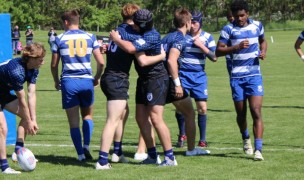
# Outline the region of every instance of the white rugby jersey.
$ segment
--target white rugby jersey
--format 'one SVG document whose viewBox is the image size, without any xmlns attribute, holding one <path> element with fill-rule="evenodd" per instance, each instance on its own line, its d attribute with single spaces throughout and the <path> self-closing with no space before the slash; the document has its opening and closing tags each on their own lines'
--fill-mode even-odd
<svg viewBox="0 0 304 180">
<path fill-rule="evenodd" d="M 231 78 L 238 78 L 250 76 L 261 75 L 259 60 L 260 49 L 259 48 L 259 39 L 264 37 L 264 28 L 261 22 L 252 20 L 253 19 L 248 19 L 248 25 L 244 27 L 239 27 L 234 23 L 226 25 L 222 30 L 220 34 L 219 42 L 226 44 L 228 46 L 233 46 L 238 44 L 242 41 L 247 39 L 249 42 L 249 47 L 244 49 L 237 50 L 230 54 L 229 53 L 230 58 L 226 58 L 227 60 L 227 67 L 229 74 Z"/>
<path fill-rule="evenodd" d="M 52 47 L 52 52 L 57 53 L 61 56 L 62 66 L 62 71 L 61 78 L 71 77 L 82 78 L 93 78 L 92 75 L 91 61 L 90 59 L 93 50 L 100 47 L 95 36 L 95 35 L 89 33 L 78 29 L 79 30 L 69 30 L 57 36 L 56 37 L 54 45 Z"/>
</svg>

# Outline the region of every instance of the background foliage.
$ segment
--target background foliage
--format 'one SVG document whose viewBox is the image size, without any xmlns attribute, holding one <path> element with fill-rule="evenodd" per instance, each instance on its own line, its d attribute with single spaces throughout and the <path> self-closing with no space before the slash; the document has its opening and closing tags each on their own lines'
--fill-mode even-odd
<svg viewBox="0 0 304 180">
<path fill-rule="evenodd" d="M 31 25 L 36 29 L 47 29 L 51 26 L 53 26 L 57 29 L 61 29 L 61 26 L 59 18 L 62 12 L 66 10 L 75 8 L 79 10 L 82 18 L 82 28 L 86 30 L 95 31 L 109 31 L 121 21 L 120 11 L 123 5 L 127 3 L 136 3 L 142 7 L 151 10 L 154 14 L 154 19 L 155 25 L 159 31 L 163 33 L 168 31 L 172 26 L 172 14 L 175 8 L 182 6 L 192 10 L 196 9 L 202 11 L 205 20 L 204 23 L 208 27 L 208 31 L 218 31 L 226 22 L 225 15 L 230 3 L 233 0 L 146 0 L 85 0 L 43 0 L 45 1 L 37 0 L 0 0 L 0 13 L 10 13 L 12 18 L 12 25 L 18 24 L 23 31 L 27 25 Z M 275 22 L 284 23 L 294 20 L 300 21 L 304 19 L 304 0 L 248 0 L 250 7 L 250 15 L 264 22 L 265 25 Z"/>
</svg>

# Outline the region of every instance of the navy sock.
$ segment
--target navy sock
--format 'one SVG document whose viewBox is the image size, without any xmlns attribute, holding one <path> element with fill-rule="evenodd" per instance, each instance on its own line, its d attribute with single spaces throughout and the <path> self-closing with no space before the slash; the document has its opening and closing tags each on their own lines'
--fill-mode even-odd
<svg viewBox="0 0 304 180">
<path fill-rule="evenodd" d="M 114 152 L 116 155 L 121 156 L 122 154 L 122 142 L 115 142 L 114 140 Z"/>
<path fill-rule="evenodd" d="M 183 115 L 179 113 L 175 112 L 175 117 L 176 117 L 179 129 L 179 135 L 185 135 L 185 120 Z"/>
<path fill-rule="evenodd" d="M 2 172 L 6 170 L 9 166 L 7 159 L 0 159 L 0 164 Z"/>
<path fill-rule="evenodd" d="M 15 153 L 17 153 L 17 152 L 20 148 L 24 147 L 24 142 L 16 142 L 15 147 Z"/>
<path fill-rule="evenodd" d="M 247 128 L 244 132 L 241 132 L 242 136 L 242 138 L 243 140 L 251 138 L 250 137 L 249 132 Z"/>
<path fill-rule="evenodd" d="M 206 141 L 206 127 L 207 115 L 204 115 L 198 114 L 198 123 L 200 135 L 200 141 Z"/>
<path fill-rule="evenodd" d="M 108 153 L 101 151 L 99 151 L 99 160 L 98 161 L 100 165 L 104 165 L 108 164 Z"/>
<path fill-rule="evenodd" d="M 255 150 L 263 151 L 262 150 L 262 146 L 263 140 L 261 139 L 255 139 L 254 144 L 255 142 Z"/>
<path fill-rule="evenodd" d="M 150 158 L 154 159 L 158 158 L 157 157 L 156 147 L 151 147 L 153 148 L 148 148 L 147 151 Z"/>
<path fill-rule="evenodd" d="M 83 139 L 84 143 L 83 144 L 87 146 L 89 146 L 91 139 L 93 131 L 94 125 L 93 120 L 87 119 L 85 120 L 83 120 L 82 130 L 83 134 Z"/>
<path fill-rule="evenodd" d="M 70 134 L 76 150 L 78 155 L 84 154 L 84 152 L 82 146 L 82 139 L 81 135 L 80 130 L 79 128 L 71 128 L 70 130 Z"/>
<path fill-rule="evenodd" d="M 164 155 L 173 161 L 174 159 L 173 151 L 171 148 L 170 150 L 164 151 Z"/>
</svg>

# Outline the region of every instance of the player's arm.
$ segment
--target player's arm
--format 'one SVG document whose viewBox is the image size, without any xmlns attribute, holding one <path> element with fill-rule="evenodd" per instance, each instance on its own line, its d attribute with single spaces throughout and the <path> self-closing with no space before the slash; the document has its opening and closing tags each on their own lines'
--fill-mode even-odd
<svg viewBox="0 0 304 180">
<path fill-rule="evenodd" d="M 33 135 L 36 134 L 37 130 L 37 128 L 32 121 L 30 116 L 30 112 L 27 104 L 25 95 L 25 91 L 23 89 L 19 91 L 15 91 L 16 95 L 18 99 L 19 108 L 19 112 L 18 113 L 21 119 L 21 121 L 25 121 L 20 124 L 26 126 L 24 127 L 26 132 Z"/>
<path fill-rule="evenodd" d="M 99 80 L 102 74 L 103 70 L 105 64 L 103 56 L 100 51 L 99 49 L 95 49 L 94 51 L 93 49 L 93 54 L 95 59 L 97 63 L 96 67 L 97 65 L 97 68 L 96 73 L 94 77 L 94 86 L 97 86 L 99 84 Z"/>
<path fill-rule="evenodd" d="M 112 30 L 110 33 L 110 39 L 124 51 L 130 54 L 134 54 L 136 53 L 136 49 L 132 43 L 128 41 L 122 40 L 120 36 L 118 31 Z"/>
<path fill-rule="evenodd" d="M 215 56 L 215 52 L 214 52 L 209 49 L 203 44 L 205 43 L 201 41 L 199 37 L 196 37 L 194 40 L 194 44 L 203 51 L 206 55 L 211 61 L 215 62 L 217 61 L 217 57 Z"/>
<path fill-rule="evenodd" d="M 162 46 L 161 50 L 161 54 L 154 56 L 147 56 L 146 57 L 145 52 L 140 52 L 135 54 L 137 60 L 139 65 L 142 67 L 151 65 L 159 62 L 164 60 L 166 56 L 166 52 L 164 50 Z"/>
<path fill-rule="evenodd" d="M 60 84 L 60 82 L 58 72 L 58 68 L 60 57 L 61 56 L 57 53 L 52 53 L 51 69 L 51 74 L 52 72 L 53 79 L 55 83 L 55 87 L 58 91 L 59 90 L 61 89 Z"/>
<path fill-rule="evenodd" d="M 36 117 L 36 84 L 30 83 L 28 83 L 28 103 L 29 111 L 31 119 L 34 123 L 36 125 L 37 129 L 39 129 L 37 124 Z"/>
<path fill-rule="evenodd" d="M 259 38 L 260 50 L 259 58 L 263 60 L 266 58 L 267 47 L 267 43 L 265 38 L 263 37 L 264 38 Z"/>
<path fill-rule="evenodd" d="M 232 46 L 228 46 L 224 43 L 219 41 L 217 44 L 215 55 L 218 57 L 227 55 L 228 54 L 232 54 L 230 53 L 236 52 L 242 49 L 247 48 L 249 47 L 249 43 L 248 39 L 246 39 L 242 41 L 238 44 Z"/>
<path fill-rule="evenodd" d="M 294 47 L 296 51 L 300 58 L 304 61 L 304 54 L 301 48 L 301 46 L 303 42 L 303 40 L 299 38 L 298 38 L 295 43 Z"/>
<path fill-rule="evenodd" d="M 169 52 L 169 55 L 167 63 L 168 63 L 168 67 L 169 73 L 174 81 L 176 94 L 174 95 L 177 97 L 181 97 L 183 96 L 183 92 L 180 80 L 178 74 L 178 59 L 180 55 L 180 51 L 176 48 L 171 48 Z"/>
</svg>

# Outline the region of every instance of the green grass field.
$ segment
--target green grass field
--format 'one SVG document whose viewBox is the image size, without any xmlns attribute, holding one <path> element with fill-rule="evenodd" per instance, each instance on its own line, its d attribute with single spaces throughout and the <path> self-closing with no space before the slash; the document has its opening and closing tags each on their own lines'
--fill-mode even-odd
<svg viewBox="0 0 304 180">
<path fill-rule="evenodd" d="M 137 75 L 133 69 L 131 75 L 130 98 L 129 102 L 130 108 L 130 116 L 125 130 L 124 141 L 124 153 L 132 162 L 128 164 L 112 164 L 113 170 L 99 171 L 94 170 L 98 155 L 101 132 L 105 123 L 106 114 L 105 108 L 106 102 L 105 97 L 99 87 L 95 89 L 96 97 L 94 115 L 95 126 L 91 146 L 92 154 L 95 160 L 85 163 L 77 162 L 76 154 L 70 138 L 67 117 L 61 107 L 61 96 L 59 92 L 55 91 L 50 69 L 51 54 L 47 42 L 47 31 L 37 31 L 34 40 L 43 42 L 48 49 L 45 65 L 41 69 L 37 85 L 38 102 L 37 107 L 37 117 L 40 129 L 38 135 L 27 137 L 26 146 L 32 150 L 39 161 L 36 168 L 33 172 L 25 172 L 17 177 L 0 175 L 0 179 L 96 179 L 235 179 L 304 179 L 304 121 L 304 103 L 303 99 L 304 85 L 304 64 L 296 54 L 293 45 L 300 32 L 294 31 L 266 32 L 266 38 L 268 42 L 267 60 L 261 62 L 265 89 L 265 95 L 263 103 L 264 135 L 263 154 L 265 161 L 259 162 L 253 162 L 253 156 L 247 156 L 243 153 L 241 136 L 237 127 L 226 68 L 225 59 L 221 57 L 217 63 L 208 62 L 206 66 L 209 82 L 208 116 L 207 139 L 211 153 L 209 156 L 189 157 L 184 156 L 185 148 L 174 150 L 179 166 L 160 168 L 153 165 L 142 166 L 132 159 L 137 145 L 138 129 L 134 116 L 135 107 L 134 96 Z M 174 115 L 174 109 L 173 105 L 166 105 L 164 117 L 171 131 L 172 144 L 176 144 L 178 131 L 177 125 Z M 248 111 L 248 119 L 250 131 L 252 137 L 252 120 Z M 16 169 L 20 168 L 9 159 L 10 166 Z M 13 146 L 8 146 L 8 157 L 13 151 Z M 163 158 L 162 149 L 158 142 L 157 148 Z M 218 40 L 218 33 L 213 36 Z M 274 43 L 269 39 L 272 35 Z"/>
</svg>

